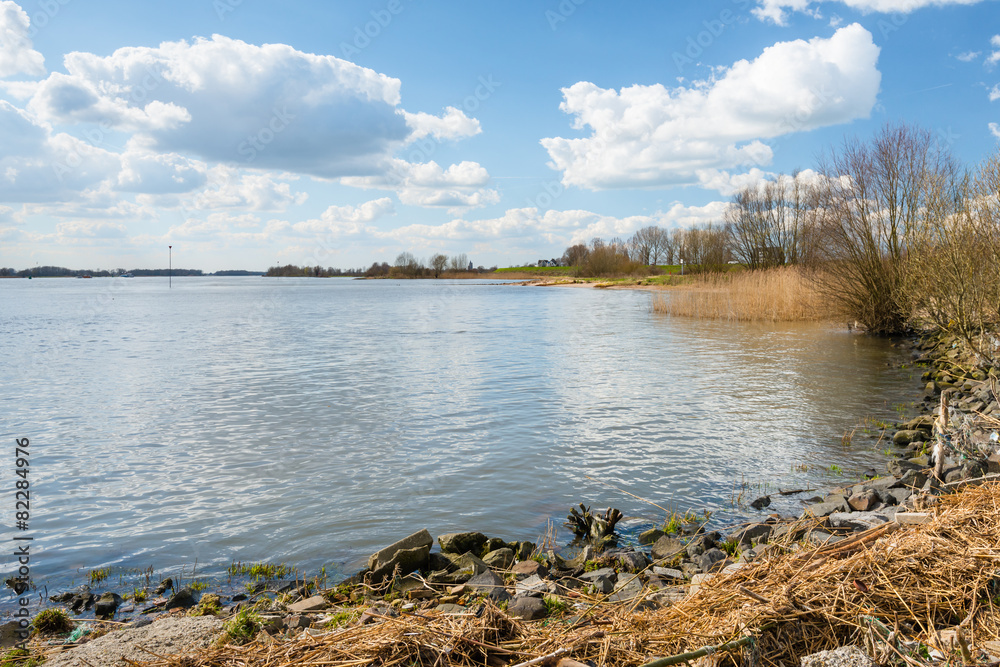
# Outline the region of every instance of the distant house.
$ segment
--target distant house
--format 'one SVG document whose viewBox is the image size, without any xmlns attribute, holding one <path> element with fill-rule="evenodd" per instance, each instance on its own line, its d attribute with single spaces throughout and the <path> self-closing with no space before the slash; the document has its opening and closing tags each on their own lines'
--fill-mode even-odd
<svg viewBox="0 0 1000 667">
<path fill-rule="evenodd" d="M 468 267 L 468 271 L 474 271 L 474 266 L 472 262 L 470 260 Z"/>
<path fill-rule="evenodd" d="M 549 260 L 542 259 L 538 260 L 537 265 L 539 267 L 547 267 L 550 265 L 548 261 Z"/>
</svg>

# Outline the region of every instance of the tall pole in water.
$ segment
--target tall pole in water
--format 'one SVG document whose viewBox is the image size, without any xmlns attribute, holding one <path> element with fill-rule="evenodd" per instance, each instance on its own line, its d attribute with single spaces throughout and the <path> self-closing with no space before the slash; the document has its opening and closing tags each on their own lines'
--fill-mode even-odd
<svg viewBox="0 0 1000 667">
<path fill-rule="evenodd" d="M 169 258 L 168 277 L 168 288 L 172 288 L 172 245 L 168 245 Z"/>
</svg>

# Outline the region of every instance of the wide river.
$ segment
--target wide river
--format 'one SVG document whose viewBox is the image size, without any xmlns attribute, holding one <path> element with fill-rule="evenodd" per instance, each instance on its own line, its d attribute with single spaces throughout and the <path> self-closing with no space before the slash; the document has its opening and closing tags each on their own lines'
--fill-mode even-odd
<svg viewBox="0 0 1000 667">
<path fill-rule="evenodd" d="M 96 567 L 155 568 L 159 574 L 198 563 L 198 574 L 222 571 L 232 560 L 290 561 L 309 574 L 323 565 L 341 574 L 358 568 L 369 552 L 425 526 L 434 534 L 471 528 L 508 539 L 536 539 L 553 519 L 563 543 L 571 537 L 561 523 L 574 504 L 620 507 L 634 530 L 664 519 L 663 511 L 607 486 L 614 485 L 670 509 L 712 509 L 719 527 L 741 516 L 740 505 L 764 490 L 830 486 L 884 463 L 881 445 L 858 429 L 849 447 L 841 439 L 868 415 L 888 421 L 918 396 L 919 375 L 891 345 L 827 325 L 744 325 L 673 318 L 651 313 L 649 292 L 527 287 L 484 281 L 210 278 L 166 278 L 0 280 L 0 411 L 5 499 L 0 508 L 6 533 L 33 537 L 32 576 L 52 591 Z M 30 438 L 30 522 L 27 531 L 15 531 L 15 438 Z M 800 499 L 778 497 L 768 511 L 799 512 Z"/>
</svg>

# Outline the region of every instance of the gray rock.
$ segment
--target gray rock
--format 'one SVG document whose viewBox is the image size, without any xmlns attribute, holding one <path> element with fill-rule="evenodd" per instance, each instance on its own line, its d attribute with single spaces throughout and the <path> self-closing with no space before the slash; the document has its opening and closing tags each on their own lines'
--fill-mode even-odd
<svg viewBox="0 0 1000 667">
<path fill-rule="evenodd" d="M 424 545 L 411 548 L 406 548 L 395 551 L 387 561 L 379 561 L 379 567 L 371 571 L 371 579 L 375 582 L 381 581 L 397 572 L 402 575 L 409 574 L 417 570 L 426 568 L 429 558 L 430 546 Z"/>
<path fill-rule="evenodd" d="M 514 552 L 510 549 L 505 547 L 488 552 L 482 559 L 485 564 L 494 569 L 506 570 L 513 564 L 515 557 Z"/>
<path fill-rule="evenodd" d="M 513 565 L 511 570 L 517 579 L 523 579 L 535 575 L 542 578 L 548 575 L 548 570 L 545 566 L 538 562 L 533 560 L 524 560 Z"/>
<path fill-rule="evenodd" d="M 439 612 L 444 614 L 459 613 L 463 613 L 467 611 L 467 608 L 461 605 L 449 603 L 445 603 L 437 606 L 436 609 Z"/>
<path fill-rule="evenodd" d="M 687 593 L 684 587 L 677 586 L 665 588 L 654 593 L 647 598 L 662 607 L 668 607 L 685 598 Z"/>
<path fill-rule="evenodd" d="M 763 496 L 756 499 L 749 504 L 754 509 L 760 510 L 767 507 L 771 504 L 771 500 L 770 496 Z"/>
<path fill-rule="evenodd" d="M 868 512 L 836 513 L 829 515 L 828 519 L 831 525 L 836 528 L 843 528 L 855 530 L 866 530 L 879 525 L 886 523 L 891 519 L 884 513 L 870 511 Z"/>
<path fill-rule="evenodd" d="M 855 645 L 851 645 L 832 650 L 815 653 L 801 658 L 801 667 L 875 667 L 875 663 L 862 649 Z"/>
<path fill-rule="evenodd" d="M 903 446 L 915 441 L 924 441 L 927 437 L 927 433 L 922 430 L 901 430 L 893 435 L 893 444 L 899 446 Z"/>
<path fill-rule="evenodd" d="M 444 553 L 462 554 L 470 552 L 478 556 L 481 552 L 488 539 L 486 535 L 478 532 L 466 532 L 464 533 L 450 533 L 438 536 L 438 541 Z"/>
<path fill-rule="evenodd" d="M 515 588 L 515 597 L 541 597 L 549 591 L 548 583 L 536 575 L 533 575 L 525 579 L 516 583 Z"/>
<path fill-rule="evenodd" d="M 770 534 L 773 526 L 769 524 L 757 523 L 759 524 L 752 524 L 743 528 L 738 529 L 729 534 L 727 541 L 733 541 L 737 543 L 752 542 L 755 538 L 759 541 L 765 540 Z"/>
<path fill-rule="evenodd" d="M 0 648 L 6 649 L 11 648 L 21 642 L 19 622 L 15 620 L 0 625 Z"/>
<path fill-rule="evenodd" d="M 651 550 L 652 555 L 654 559 L 661 559 L 669 557 L 673 557 L 683 553 L 685 548 L 684 544 L 681 540 L 668 536 L 663 536 L 656 541 Z"/>
<path fill-rule="evenodd" d="M 324 610 L 330 606 L 326 598 L 321 595 L 316 595 L 288 605 L 287 610 L 293 614 L 299 614 Z"/>
<path fill-rule="evenodd" d="M 614 588 L 614 593 L 610 596 L 609 600 L 613 602 L 632 600 L 642 593 L 643 586 L 639 578 L 633 575 L 621 576 Z"/>
<path fill-rule="evenodd" d="M 891 475 L 897 478 L 903 478 L 906 472 L 911 470 L 918 471 L 923 469 L 923 466 L 906 461 L 898 460 L 892 460 L 887 465 L 887 469 Z"/>
<path fill-rule="evenodd" d="M 808 534 L 807 539 L 812 543 L 818 546 L 822 546 L 828 544 L 832 544 L 843 540 L 845 538 L 820 530 L 813 530 Z"/>
<path fill-rule="evenodd" d="M 176 608 L 189 608 L 194 606 L 196 602 L 194 593 L 190 588 L 186 587 L 178 591 L 169 598 L 165 606 L 165 610 L 170 610 Z"/>
<path fill-rule="evenodd" d="M 613 579 L 605 576 L 601 576 L 590 580 L 595 593 L 604 595 L 613 592 L 615 584 Z"/>
<path fill-rule="evenodd" d="M 892 504 L 900 505 L 904 504 L 909 497 L 912 496 L 912 490 L 905 488 L 894 488 L 888 490 L 888 494 L 892 497 L 895 502 Z"/>
<path fill-rule="evenodd" d="M 932 431 L 934 418 L 929 415 L 921 415 L 899 426 L 900 430 L 917 430 Z"/>
<path fill-rule="evenodd" d="M 302 614 L 295 614 L 284 617 L 284 625 L 286 629 L 293 629 L 306 628 L 311 626 L 312 620 L 308 615 Z"/>
<path fill-rule="evenodd" d="M 492 551 L 494 551 L 503 548 L 509 548 L 508 544 L 503 540 L 499 538 L 488 538 L 482 548 L 481 554 L 485 555 Z"/>
<path fill-rule="evenodd" d="M 424 529 L 402 539 L 391 545 L 380 550 L 369 557 L 368 566 L 369 570 L 378 570 L 391 560 L 396 553 L 402 550 L 406 550 L 421 547 L 428 547 L 428 552 L 433 543 L 433 539 L 428 530 Z"/>
<path fill-rule="evenodd" d="M 802 513 L 802 517 L 810 516 L 817 518 L 823 518 L 835 513 L 842 513 L 850 510 L 850 506 L 845 502 L 823 502 L 806 508 Z"/>
<path fill-rule="evenodd" d="M 615 562 L 626 572 L 631 573 L 642 571 L 647 567 L 648 561 L 644 554 L 638 552 L 630 551 L 616 554 L 614 557 Z"/>
<path fill-rule="evenodd" d="M 727 554 L 721 550 L 716 548 L 712 548 L 704 552 L 703 554 L 692 559 L 702 572 L 709 573 L 714 571 L 723 567 L 722 563 L 728 559 Z"/>
<path fill-rule="evenodd" d="M 95 617 L 101 620 L 107 620 L 113 617 L 116 611 L 122 602 L 122 598 L 117 594 L 110 592 L 106 592 L 97 600 L 94 606 Z"/>
<path fill-rule="evenodd" d="M 654 528 L 640 533 L 638 540 L 640 544 L 645 545 L 653 544 L 661 537 L 665 536 L 667 534 L 662 530 Z"/>
<path fill-rule="evenodd" d="M 654 574 L 662 578 L 673 579 L 683 579 L 684 577 L 683 573 L 679 570 L 670 568 L 666 568 L 655 566 L 652 569 Z"/>
<path fill-rule="evenodd" d="M 600 569 L 583 573 L 578 578 L 585 581 L 591 581 L 601 577 L 607 578 L 613 581 L 616 577 L 616 571 L 612 568 L 602 568 Z"/>
<path fill-rule="evenodd" d="M 905 472 L 898 481 L 893 485 L 893 488 L 912 488 L 919 489 L 927 482 L 927 476 L 920 469 L 910 469 Z"/>
<path fill-rule="evenodd" d="M 511 599 L 510 594 L 506 591 L 503 580 L 492 571 L 488 570 L 469 579 L 465 584 L 475 592 L 487 594 L 495 603 L 503 602 Z"/>
<path fill-rule="evenodd" d="M 547 609 L 542 599 L 538 597 L 520 597 L 509 603 L 507 607 L 507 613 L 512 617 L 527 621 L 536 620 L 543 618 L 547 615 Z"/>
</svg>

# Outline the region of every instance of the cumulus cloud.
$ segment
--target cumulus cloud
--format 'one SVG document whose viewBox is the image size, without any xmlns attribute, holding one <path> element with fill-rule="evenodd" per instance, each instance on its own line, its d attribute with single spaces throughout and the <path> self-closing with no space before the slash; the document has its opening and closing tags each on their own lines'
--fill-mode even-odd
<svg viewBox="0 0 1000 667">
<path fill-rule="evenodd" d="M 982 54 L 978 51 L 970 51 L 959 54 L 955 58 L 962 62 L 971 62 L 976 59 Z"/>
<path fill-rule="evenodd" d="M 991 39 L 991 46 L 993 50 L 987 58 L 987 64 L 994 65 L 1000 61 L 1000 35 L 994 35 Z"/>
<path fill-rule="evenodd" d="M 304 192 L 294 192 L 288 179 L 295 176 L 282 178 L 266 172 L 245 172 L 230 166 L 219 165 L 209 170 L 207 187 L 193 198 L 193 205 L 199 209 L 238 208 L 256 211 L 283 211 L 290 206 L 304 203 L 309 195 Z"/>
<path fill-rule="evenodd" d="M 65 239 L 118 239 L 126 237 L 128 233 L 127 228 L 122 224 L 103 221 L 99 222 L 71 221 L 56 224 L 56 235 Z"/>
<path fill-rule="evenodd" d="M 105 123 L 117 130 L 135 132 L 150 150 L 182 153 L 210 161 L 239 164 L 257 169 L 276 169 L 328 178 L 378 174 L 393 152 L 415 137 L 461 138 L 479 132 L 478 121 L 451 107 L 440 118 L 426 113 L 411 114 L 400 108 L 400 80 L 334 57 L 305 53 L 283 44 L 254 45 L 215 34 L 211 39 L 162 43 L 159 47 L 124 47 L 105 57 L 78 51 L 64 57 L 66 74 L 54 73 L 39 84 L 28 106 L 40 118 L 51 123 Z"/>
<path fill-rule="evenodd" d="M 889 13 L 906 14 L 929 6 L 968 5 L 976 4 L 982 0 L 760 0 L 759 5 L 751 12 L 762 21 L 769 21 L 782 26 L 787 25 L 787 11 L 802 12 L 819 17 L 817 6 L 825 2 L 835 1 L 863 14 L 874 13 Z"/>
<path fill-rule="evenodd" d="M 0 158 L 0 199 L 10 202 L 49 202 L 66 201 L 78 197 L 80 192 L 100 186 L 101 182 L 117 174 L 121 163 L 117 155 L 64 133 L 52 133 L 50 129 L 40 124 L 27 113 L 0 99 L 0 146 L 4 146 Z"/>
<path fill-rule="evenodd" d="M 590 136 L 579 138 L 546 138 L 541 141 L 551 159 L 549 166 L 563 172 L 562 183 L 595 190 L 622 187 L 660 187 L 696 184 L 718 179 L 718 171 L 770 163 L 773 151 L 761 139 L 843 123 L 868 116 L 876 101 L 881 76 L 876 66 L 879 50 L 868 31 L 856 23 L 837 30 L 830 38 L 781 42 L 767 48 L 753 61 L 740 60 L 710 79 L 671 89 L 661 85 L 635 85 L 615 92 L 584 81 L 562 90 L 564 99 L 559 108 L 574 116 L 574 129 L 590 129 Z"/>
<path fill-rule="evenodd" d="M 1000 84 L 996 84 L 989 92 L 989 98 L 991 102 L 1000 99 Z"/>
<path fill-rule="evenodd" d="M 490 177 L 486 169 L 476 162 L 464 161 L 444 169 L 434 161 L 416 164 L 395 158 L 381 175 L 366 177 L 349 177 L 341 179 L 342 184 L 360 188 L 394 190 L 404 204 L 433 208 L 446 208 L 454 213 L 499 201 L 499 194 L 494 190 L 487 189 Z"/>
<path fill-rule="evenodd" d="M 994 122 L 988 123 L 988 127 L 992 135 L 1000 141 L 1000 124 Z"/>
<path fill-rule="evenodd" d="M 0 79 L 21 74 L 32 76 L 41 76 L 45 74 L 44 59 L 41 53 L 33 49 L 33 43 L 29 36 L 30 23 L 27 13 L 17 4 L 10 0 L 2 0 L 0 4 Z"/>
<path fill-rule="evenodd" d="M 347 205 L 341 206 L 332 205 L 326 209 L 319 219 L 314 219 L 292 224 L 290 228 L 299 233 L 320 233 L 338 235 L 346 235 L 359 234 L 367 231 L 377 235 L 377 230 L 368 225 L 382 217 L 395 213 L 391 198 L 381 198 L 366 202 L 358 206 Z"/>
</svg>

